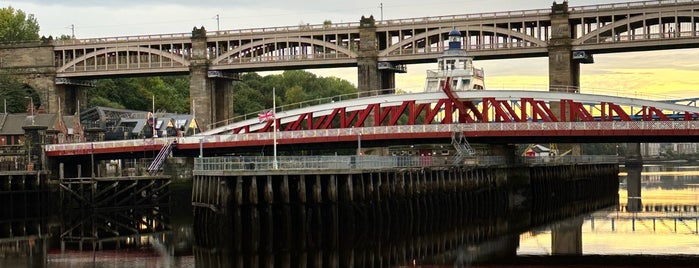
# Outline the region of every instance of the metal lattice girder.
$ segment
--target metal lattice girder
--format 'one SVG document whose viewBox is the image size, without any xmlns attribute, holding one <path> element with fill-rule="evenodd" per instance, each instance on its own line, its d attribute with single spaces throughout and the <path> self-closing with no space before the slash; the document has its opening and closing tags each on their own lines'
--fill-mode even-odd
<svg viewBox="0 0 699 268">
<path fill-rule="evenodd" d="M 689 106 L 657 101 L 610 96 L 557 92 L 525 91 L 472 91 L 468 92 L 452 92 L 458 99 L 445 98 L 443 93 L 424 93 L 377 96 L 331 103 L 291 110 L 277 113 L 277 123 L 281 126 L 280 130 L 289 131 L 359 127 L 367 126 L 390 126 L 405 123 L 409 125 L 425 124 L 516 122 L 564 122 L 587 121 L 646 121 L 695 120 L 699 119 L 699 107 Z M 271 132 L 272 121 L 260 122 L 256 119 L 249 119 L 202 133 L 202 135 L 232 133 Z M 553 110 L 552 103 L 556 103 L 559 107 Z"/>
</svg>

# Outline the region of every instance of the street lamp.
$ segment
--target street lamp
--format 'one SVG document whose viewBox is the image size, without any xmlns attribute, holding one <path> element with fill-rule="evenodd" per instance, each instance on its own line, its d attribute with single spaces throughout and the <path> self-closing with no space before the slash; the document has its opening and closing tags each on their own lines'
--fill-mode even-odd
<svg viewBox="0 0 699 268">
<path fill-rule="evenodd" d="M 153 94 L 152 101 L 152 138 L 158 138 L 157 132 L 156 129 L 157 120 L 155 108 L 155 97 Z"/>
<path fill-rule="evenodd" d="M 357 137 L 357 155 L 362 155 L 361 140 L 361 136 L 362 136 L 361 132 L 358 132 Z"/>
<path fill-rule="evenodd" d="M 34 114 L 34 110 L 33 97 L 31 96 L 25 96 L 25 99 L 29 99 L 30 101 L 31 117 L 32 121 L 32 125 L 35 125 Z"/>
</svg>

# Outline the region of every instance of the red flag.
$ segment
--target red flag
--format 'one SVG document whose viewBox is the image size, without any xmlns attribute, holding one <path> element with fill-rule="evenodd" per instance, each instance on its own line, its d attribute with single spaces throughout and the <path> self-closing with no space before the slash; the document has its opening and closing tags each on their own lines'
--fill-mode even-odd
<svg viewBox="0 0 699 268">
<path fill-rule="evenodd" d="M 270 110 L 269 110 L 258 114 L 259 123 L 260 122 L 266 121 L 273 120 L 275 115 L 274 116 L 274 111 Z"/>
</svg>

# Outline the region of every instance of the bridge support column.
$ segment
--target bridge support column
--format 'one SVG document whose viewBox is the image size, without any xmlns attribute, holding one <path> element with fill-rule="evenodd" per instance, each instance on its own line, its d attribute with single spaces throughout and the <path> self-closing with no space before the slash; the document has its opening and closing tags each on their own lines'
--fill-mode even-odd
<svg viewBox="0 0 699 268">
<path fill-rule="evenodd" d="M 190 97 L 192 101 L 190 111 L 197 119 L 201 129 L 203 130 L 207 130 L 209 125 L 213 122 L 212 114 L 211 95 L 209 91 L 211 87 L 209 79 L 207 78 L 208 68 L 208 62 L 206 59 L 206 33 L 205 29 L 197 29 L 195 28 L 192 33 L 192 58 L 190 62 Z"/>
<path fill-rule="evenodd" d="M 404 65 L 385 61 L 380 61 L 382 62 L 378 62 L 378 66 L 380 78 L 380 94 L 394 94 L 396 89 L 395 76 L 396 73 L 406 73 L 406 69 Z M 378 46 L 382 48 L 388 46 L 382 42 Z"/>
<path fill-rule="evenodd" d="M 642 159 L 640 143 L 628 143 L 627 146 L 625 166 L 627 173 L 627 211 L 632 212 L 638 212 L 642 210 L 641 187 L 641 175 L 643 163 Z"/>
<path fill-rule="evenodd" d="M 559 223 L 552 227 L 552 255 L 582 255 L 583 251 L 582 246 L 582 231 L 583 217 L 575 217 Z"/>
<path fill-rule="evenodd" d="M 381 94 L 391 94 L 395 93 L 395 72 L 388 70 L 381 70 L 379 71 L 380 75 L 380 84 Z"/>
<path fill-rule="evenodd" d="M 87 91 L 85 87 L 77 85 L 67 84 L 56 84 L 52 94 L 49 92 L 45 94 L 55 96 L 53 98 L 49 97 L 45 107 L 48 113 L 58 113 L 59 105 L 63 115 L 75 114 L 80 107 L 81 111 L 88 103 Z M 45 99 L 42 95 L 42 101 Z"/>
<path fill-rule="evenodd" d="M 579 87 L 580 75 L 580 71 L 579 62 L 573 60 L 572 49 L 572 31 L 569 22 L 568 2 L 564 2 L 560 4 L 553 4 L 551 15 L 552 32 L 548 47 L 549 61 L 549 90 L 561 92 L 577 92 Z M 552 110 L 557 112 L 561 109 L 555 109 L 552 106 Z"/>
<path fill-rule="evenodd" d="M 233 81 L 239 81 L 240 79 L 238 73 L 229 73 L 218 71 L 207 71 L 207 77 L 211 86 L 211 107 L 213 107 L 212 112 L 212 127 L 219 127 L 227 124 L 225 121 L 234 117 L 232 90 Z"/>
<path fill-rule="evenodd" d="M 380 89 L 381 85 L 378 63 L 378 55 L 375 20 L 372 15 L 368 18 L 362 16 L 359 28 L 360 41 L 358 53 L 358 88 L 359 96 L 362 97 L 373 95 L 377 94 L 369 92 Z"/>
<path fill-rule="evenodd" d="M 551 38 L 548 45 L 549 69 L 549 91 L 579 93 L 580 81 L 580 63 L 573 59 L 572 44 L 572 38 L 574 29 L 570 28 L 568 5 L 567 0 L 560 4 L 553 3 L 551 11 Z M 580 144 L 560 144 L 557 149 L 560 154 L 570 151 L 571 155 L 580 155 Z M 553 113 L 560 119 L 561 117 L 559 102 L 551 102 L 550 107 Z"/>
<path fill-rule="evenodd" d="M 206 31 L 203 27 L 199 29 L 195 28 L 192 33 L 192 50 L 190 70 L 190 97 L 192 100 L 190 111 L 195 115 L 202 130 L 205 130 L 225 124 L 223 121 L 233 117 L 232 81 L 239 80 L 238 75 L 219 71 L 209 71 L 210 62 L 207 58 L 207 46 Z"/>
</svg>

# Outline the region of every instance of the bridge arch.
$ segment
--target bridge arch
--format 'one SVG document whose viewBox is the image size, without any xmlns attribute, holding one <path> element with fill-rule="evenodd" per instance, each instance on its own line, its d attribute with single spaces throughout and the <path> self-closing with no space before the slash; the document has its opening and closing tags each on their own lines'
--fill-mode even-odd
<svg viewBox="0 0 699 268">
<path fill-rule="evenodd" d="M 244 51 L 249 51 L 256 47 L 273 46 L 273 50 L 266 51 L 265 54 L 271 52 L 279 50 L 276 45 L 280 43 L 296 42 L 299 44 L 308 44 L 331 49 L 340 53 L 349 58 L 356 58 L 357 56 L 356 52 L 344 47 L 331 43 L 310 38 L 297 37 L 295 38 L 287 38 L 282 41 L 275 39 L 268 39 L 252 42 L 241 46 L 227 52 L 219 56 L 213 60 L 213 65 L 227 64 L 226 60 L 236 55 L 240 56 Z M 257 57 L 264 55 L 260 53 Z"/>
<path fill-rule="evenodd" d="M 653 26 L 662 24 L 662 19 L 670 19 L 677 23 L 684 22 L 682 21 L 689 22 L 699 21 L 699 17 L 694 13 L 686 11 L 679 12 L 673 12 L 671 15 L 661 14 L 639 15 L 613 22 L 588 33 L 580 37 L 573 41 L 573 45 L 580 45 L 585 44 L 592 40 L 592 43 L 598 43 L 593 39 L 600 35 L 608 38 L 614 38 L 613 33 L 617 34 L 630 32 L 632 30 L 641 29 L 645 26 Z M 648 36 L 641 39 L 650 39 L 650 33 L 643 33 Z M 643 23 L 645 20 L 646 24 Z"/>
<path fill-rule="evenodd" d="M 447 34 L 453 29 L 443 28 L 441 29 L 428 31 L 417 35 L 411 38 L 405 39 L 391 46 L 384 50 L 379 53 L 379 57 L 388 56 L 397 51 L 401 51 L 399 50 L 406 45 L 414 42 L 417 40 L 425 40 L 432 36 L 435 36 L 445 34 Z M 547 45 L 545 41 L 536 38 L 525 34 L 520 32 L 515 31 L 508 29 L 497 28 L 492 26 L 479 26 L 478 30 L 485 32 L 493 33 L 495 35 L 506 35 L 514 37 L 519 39 L 523 41 L 530 42 L 534 44 L 539 47 L 546 47 Z M 465 31 L 469 31 L 468 27 Z"/>
<path fill-rule="evenodd" d="M 97 57 L 101 55 L 106 58 L 108 53 L 130 52 L 145 53 L 157 55 L 163 58 L 169 59 L 175 62 L 179 63 L 183 66 L 189 66 L 189 60 L 184 59 L 182 55 L 173 54 L 165 51 L 150 48 L 140 47 L 114 47 L 110 48 L 107 48 L 89 53 L 76 58 L 69 62 L 64 65 L 57 70 L 58 73 L 65 72 L 70 68 L 76 66 L 80 63 L 85 61 L 90 58 Z"/>
</svg>

